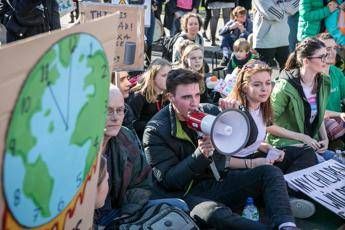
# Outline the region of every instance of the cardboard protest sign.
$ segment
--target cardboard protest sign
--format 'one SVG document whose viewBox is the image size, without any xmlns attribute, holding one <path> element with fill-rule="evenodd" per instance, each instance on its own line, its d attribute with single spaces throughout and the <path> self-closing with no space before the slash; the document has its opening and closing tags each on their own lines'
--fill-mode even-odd
<svg viewBox="0 0 345 230">
<path fill-rule="evenodd" d="M 294 189 L 302 192 L 310 197 L 344 219 L 345 219 L 345 165 L 344 165 L 333 160 L 329 160 L 314 166 L 291 173 L 284 176 L 290 187 Z"/>
<path fill-rule="evenodd" d="M 59 11 L 60 17 L 66 14 L 71 12 L 71 11 L 75 10 L 75 5 L 73 1 L 74 0 L 57 0 L 59 7 Z"/>
<path fill-rule="evenodd" d="M 113 41 L 115 45 L 114 51 L 114 58 L 112 64 L 112 69 L 117 71 L 122 70 L 143 70 L 144 66 L 144 27 L 143 23 L 144 19 L 144 11 L 142 7 L 136 6 L 119 5 L 99 3 L 82 2 L 80 6 L 81 16 L 81 23 L 110 14 L 115 14 L 116 17 L 113 23 L 112 31 Z"/>
<path fill-rule="evenodd" d="M 26 228 L 49 229 L 91 229 L 97 189 L 99 148 L 102 141 L 107 111 L 107 102 L 110 77 L 109 61 L 112 57 L 114 46 L 111 29 L 116 16 L 110 16 L 68 29 L 43 34 L 9 44 L 0 49 L 0 89 L 3 98 L 0 102 L 0 222 L 1 229 L 22 229 Z"/>
<path fill-rule="evenodd" d="M 113 5 L 114 4 L 131 5 L 138 5 L 144 7 L 145 11 L 145 16 L 144 23 L 145 27 L 150 27 L 151 25 L 151 0 L 112 0 Z"/>
</svg>

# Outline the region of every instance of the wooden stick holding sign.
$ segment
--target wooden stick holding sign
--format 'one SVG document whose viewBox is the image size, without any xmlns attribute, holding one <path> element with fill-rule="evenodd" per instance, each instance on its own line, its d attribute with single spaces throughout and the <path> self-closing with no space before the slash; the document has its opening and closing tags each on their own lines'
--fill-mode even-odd
<svg viewBox="0 0 345 230">
<path fill-rule="evenodd" d="M 114 57 L 112 65 L 113 69 L 117 71 L 122 70 L 143 70 L 144 66 L 144 10 L 142 6 L 130 5 L 121 5 L 98 3 L 82 2 L 80 6 L 81 16 L 81 23 L 110 14 L 116 14 L 116 20 L 114 20 L 113 35 L 115 46 L 114 53 Z"/>
</svg>

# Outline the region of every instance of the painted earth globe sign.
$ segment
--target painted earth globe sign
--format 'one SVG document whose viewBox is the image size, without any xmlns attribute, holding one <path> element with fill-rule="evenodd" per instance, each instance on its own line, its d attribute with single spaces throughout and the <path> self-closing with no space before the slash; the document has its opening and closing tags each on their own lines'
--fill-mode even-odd
<svg viewBox="0 0 345 230">
<path fill-rule="evenodd" d="M 25 227 L 36 227 L 46 224 L 57 216 L 66 208 L 79 191 L 96 159 L 103 133 L 106 117 L 109 82 L 109 66 L 103 47 L 95 37 L 86 33 L 77 33 L 65 37 L 59 40 L 44 53 L 30 71 L 17 98 L 7 130 L 3 164 L 3 190 L 8 209 L 19 224 Z"/>
</svg>

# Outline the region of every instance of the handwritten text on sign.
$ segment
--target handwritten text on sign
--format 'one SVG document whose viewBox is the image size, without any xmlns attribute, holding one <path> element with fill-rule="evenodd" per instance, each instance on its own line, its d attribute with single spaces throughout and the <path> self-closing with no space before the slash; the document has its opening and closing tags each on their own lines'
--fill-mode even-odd
<svg viewBox="0 0 345 230">
<path fill-rule="evenodd" d="M 341 217 L 345 219 L 345 165 L 339 163 L 333 160 L 329 160 L 322 163 L 309 168 L 291 173 L 284 176 L 289 185 L 295 188 L 304 193 L 327 208 Z"/>
<path fill-rule="evenodd" d="M 143 7 L 131 5 L 119 5 L 99 3 L 92 3 L 86 2 L 81 4 L 81 23 L 105 16 L 109 14 L 116 14 L 116 19 L 114 22 L 114 40 L 115 46 L 113 64 L 113 70 L 143 70 L 144 52 L 144 12 Z"/>
</svg>

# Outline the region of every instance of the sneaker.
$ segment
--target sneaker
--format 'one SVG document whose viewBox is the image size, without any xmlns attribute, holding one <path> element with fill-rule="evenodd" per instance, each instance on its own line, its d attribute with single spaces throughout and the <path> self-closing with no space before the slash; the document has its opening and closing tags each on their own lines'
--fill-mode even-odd
<svg viewBox="0 0 345 230">
<path fill-rule="evenodd" d="M 220 63 L 220 66 L 227 66 L 229 62 L 229 58 L 228 57 L 224 57 L 224 55 Z"/>
<path fill-rule="evenodd" d="M 303 219 L 311 217 L 315 212 L 315 206 L 312 202 L 302 199 L 293 198 L 289 200 L 290 204 L 290 205 L 293 216 L 297 218 Z"/>
</svg>

